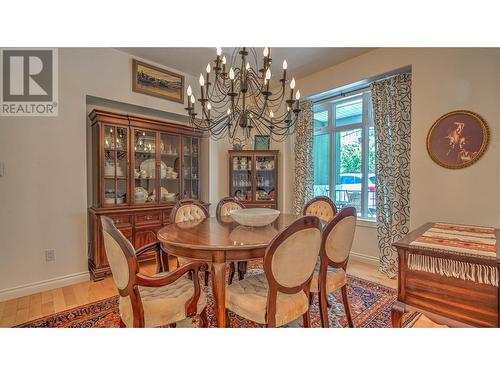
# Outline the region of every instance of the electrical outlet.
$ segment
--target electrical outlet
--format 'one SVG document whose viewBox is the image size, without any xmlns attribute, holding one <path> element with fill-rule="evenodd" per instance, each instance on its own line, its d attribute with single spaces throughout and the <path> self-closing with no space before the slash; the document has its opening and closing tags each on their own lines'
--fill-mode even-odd
<svg viewBox="0 0 500 375">
<path fill-rule="evenodd" d="M 45 250 L 45 258 L 46 262 L 51 262 L 56 260 L 56 250 L 54 249 L 49 249 Z"/>
</svg>

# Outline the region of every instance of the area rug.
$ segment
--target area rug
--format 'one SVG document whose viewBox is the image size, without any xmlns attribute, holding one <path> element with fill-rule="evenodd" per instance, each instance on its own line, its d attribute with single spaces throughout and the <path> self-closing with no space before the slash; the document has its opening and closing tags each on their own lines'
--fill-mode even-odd
<svg viewBox="0 0 500 375">
<path fill-rule="evenodd" d="M 391 319 L 390 314 L 392 305 L 397 298 L 397 290 L 353 276 L 348 276 L 348 295 L 355 327 L 374 328 L 386 328 L 391 327 Z M 118 296 L 109 298 L 51 315 L 19 325 L 18 327 L 29 328 L 61 328 L 65 327 L 72 328 L 99 328 L 103 327 L 112 328 L 119 327 Z M 328 295 L 331 306 L 329 313 L 331 327 L 346 327 L 347 323 L 340 292 Z M 263 327 L 230 312 L 230 327 L 235 328 Z M 317 295 L 311 307 L 311 325 L 316 328 L 321 326 Z M 215 327 L 214 306 L 210 288 L 207 287 L 209 327 Z M 404 317 L 404 326 L 410 326 L 416 319 L 418 315 L 412 314 Z M 181 325 L 185 327 L 198 326 L 198 319 L 194 319 Z M 302 327 L 302 318 L 288 325 L 288 327 Z"/>
</svg>

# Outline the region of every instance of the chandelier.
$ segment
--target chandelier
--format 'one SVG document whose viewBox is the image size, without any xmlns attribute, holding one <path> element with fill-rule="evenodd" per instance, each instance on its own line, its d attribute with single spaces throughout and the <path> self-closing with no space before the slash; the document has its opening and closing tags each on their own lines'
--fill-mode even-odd
<svg viewBox="0 0 500 375">
<path fill-rule="evenodd" d="M 228 136 L 230 143 L 245 143 L 251 139 L 251 134 L 268 135 L 275 141 L 283 141 L 288 135 L 293 134 L 300 111 L 299 105 L 300 91 L 295 91 L 295 81 L 294 77 L 287 85 L 287 61 L 283 60 L 281 77 L 275 85 L 271 84 L 272 75 L 271 70 L 272 61 L 270 48 L 264 48 L 262 63 L 260 69 L 256 50 L 252 48 L 237 48 L 233 51 L 229 61 L 222 54 L 222 50 L 219 46 L 216 50 L 216 57 L 212 65 L 208 63 L 206 67 L 206 74 L 201 73 L 199 78 L 200 90 L 200 97 L 196 100 L 191 85 L 187 89 L 188 105 L 186 109 L 189 115 L 189 122 L 191 126 L 209 133 L 213 139 L 221 139 Z"/>
</svg>

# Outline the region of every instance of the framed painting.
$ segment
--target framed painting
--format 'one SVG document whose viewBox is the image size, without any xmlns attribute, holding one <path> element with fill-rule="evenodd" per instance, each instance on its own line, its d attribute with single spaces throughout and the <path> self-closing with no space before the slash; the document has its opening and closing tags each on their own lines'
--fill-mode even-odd
<svg viewBox="0 0 500 375">
<path fill-rule="evenodd" d="M 257 150 L 269 150 L 270 148 L 270 136 L 266 135 L 255 135 L 254 142 L 254 149 Z"/>
<path fill-rule="evenodd" d="M 430 130 L 427 137 L 427 149 L 430 156 L 437 164 L 446 168 L 456 169 L 466 167 L 476 162 L 484 153 L 488 145 L 489 139 L 489 129 L 484 119 L 479 115 L 473 112 L 464 110 L 459 110 L 447 113 L 435 121 Z"/>
<path fill-rule="evenodd" d="M 133 68 L 132 87 L 133 91 L 181 103 L 184 103 L 184 76 L 133 59 Z"/>
</svg>

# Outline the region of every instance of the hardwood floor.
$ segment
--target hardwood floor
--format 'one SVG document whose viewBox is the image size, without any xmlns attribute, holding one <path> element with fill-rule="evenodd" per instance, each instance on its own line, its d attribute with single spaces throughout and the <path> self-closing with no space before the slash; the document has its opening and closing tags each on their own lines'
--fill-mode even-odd
<svg viewBox="0 0 500 375">
<path fill-rule="evenodd" d="M 107 298 L 117 294 L 117 290 L 111 277 L 108 277 L 103 280 L 96 282 L 89 281 L 76 284 L 2 302 L 0 302 L 0 327 L 11 327 L 35 319 L 81 305 Z M 350 260 L 347 271 L 350 274 L 394 288 L 397 288 L 397 281 L 388 278 L 377 270 L 377 266 L 355 260 Z M 141 271 L 147 274 L 153 274 L 155 270 L 154 262 L 141 265 Z M 427 327 L 438 326 L 426 318 L 418 321 L 416 325 L 420 327 Z"/>
</svg>

